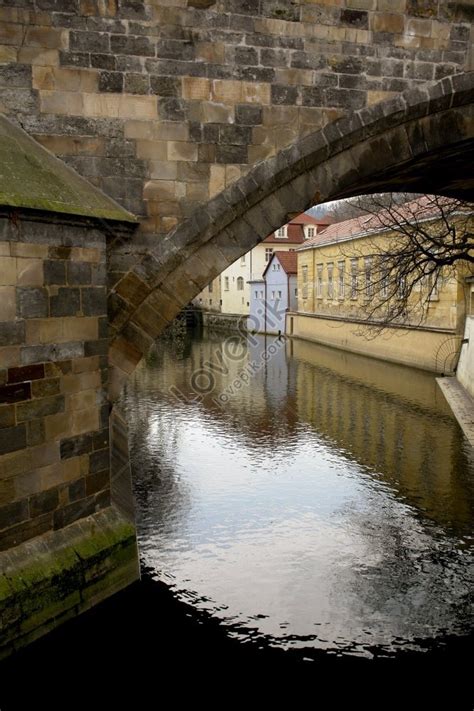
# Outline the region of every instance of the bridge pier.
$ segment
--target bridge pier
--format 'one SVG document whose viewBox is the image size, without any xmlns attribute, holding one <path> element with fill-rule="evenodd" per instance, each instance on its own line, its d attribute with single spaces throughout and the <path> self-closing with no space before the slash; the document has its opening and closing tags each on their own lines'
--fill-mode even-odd
<svg viewBox="0 0 474 711">
<path fill-rule="evenodd" d="M 139 578 L 138 558 L 133 512 L 126 426 L 117 411 L 110 416 L 108 397 L 108 339 L 106 251 L 109 234 L 127 236 L 136 223 L 132 216 L 94 188 L 7 121 L 0 118 L 0 161 L 3 169 L 0 184 L 0 659 Z"/>
<path fill-rule="evenodd" d="M 139 576 L 135 527 L 113 505 L 79 520 L 63 529 L 50 531 L 23 544 L 0 554 L 1 569 L 0 580 L 0 617 L 2 624 L 0 651 L 0 659 L 48 632 L 59 625 L 83 612 L 137 580 Z"/>
</svg>

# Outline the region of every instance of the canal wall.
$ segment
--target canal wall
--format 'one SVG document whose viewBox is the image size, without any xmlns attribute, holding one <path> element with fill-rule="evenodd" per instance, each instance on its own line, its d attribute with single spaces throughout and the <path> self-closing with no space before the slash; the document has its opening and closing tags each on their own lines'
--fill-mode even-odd
<svg viewBox="0 0 474 711">
<path fill-rule="evenodd" d="M 463 343 L 461 349 L 458 366 L 456 371 L 457 379 L 470 395 L 474 399 L 474 316 L 467 316 Z"/>
<path fill-rule="evenodd" d="M 242 333 L 247 331 L 247 315 L 235 314 L 219 313 L 208 311 L 202 313 L 202 318 L 203 326 L 220 331 L 237 331 Z"/>
<path fill-rule="evenodd" d="M 323 318 L 312 314 L 288 313 L 285 332 L 290 336 L 324 344 L 356 353 L 427 370 L 432 372 L 449 374 L 453 372 L 455 367 L 461 339 L 454 331 L 439 329 L 430 329 L 419 327 L 406 328 L 388 327 L 381 332 L 377 332 L 366 323 L 335 318 Z"/>
</svg>

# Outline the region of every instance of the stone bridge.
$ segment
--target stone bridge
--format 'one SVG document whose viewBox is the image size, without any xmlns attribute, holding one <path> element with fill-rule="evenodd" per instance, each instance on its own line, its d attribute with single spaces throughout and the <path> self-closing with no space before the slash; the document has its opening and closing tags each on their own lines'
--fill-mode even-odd
<svg viewBox="0 0 474 711">
<path fill-rule="evenodd" d="M 69 200 L 69 232 L 54 221 L 68 209 L 4 200 L 3 253 L 15 275 L 0 285 L 14 301 L 4 303 L 0 337 L 0 386 L 6 382 L 0 416 L 0 550 L 0 612 L 6 633 L 0 642 L 1 656 L 129 583 L 137 574 L 133 527 L 121 503 L 129 472 L 125 424 L 114 410 L 109 446 L 106 395 L 114 402 L 124 382 L 160 331 L 212 278 L 293 215 L 318 202 L 381 190 L 429 191 L 463 197 L 473 196 L 473 110 L 472 3 L 426 0 L 96 0 L 10 0 L 0 8 L 0 110 L 46 148 L 140 219 L 135 230 L 132 218 L 76 185 L 76 199 Z M 49 372 L 46 385 L 35 383 L 31 371 L 13 394 L 10 383 L 27 364 Z M 79 195 L 104 209 L 81 212 Z M 88 404 L 99 412 L 96 419 L 83 416 Z M 110 501 L 110 471 L 119 494 Z M 101 301 L 107 277 L 108 315 Z M 28 396 L 35 406 L 26 409 L 20 398 Z M 34 216 L 44 226 L 33 228 Z"/>
</svg>

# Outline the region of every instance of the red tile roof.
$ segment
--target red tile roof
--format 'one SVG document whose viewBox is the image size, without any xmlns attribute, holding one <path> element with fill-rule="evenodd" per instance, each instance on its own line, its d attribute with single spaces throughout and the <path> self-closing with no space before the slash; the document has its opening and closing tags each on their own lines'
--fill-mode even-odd
<svg viewBox="0 0 474 711">
<path fill-rule="evenodd" d="M 299 224 L 322 225 L 328 225 L 333 223 L 335 219 L 328 215 L 326 215 L 321 218 L 316 218 L 306 213 L 302 213 L 291 220 L 289 224 L 294 223 Z"/>
<path fill-rule="evenodd" d="M 331 243 L 349 239 L 364 235 L 370 232 L 374 233 L 381 232 L 390 227 L 390 213 L 386 210 L 381 210 L 379 214 L 364 214 L 358 217 L 329 225 L 324 231 L 305 241 L 303 246 L 298 248 L 298 251 Z M 452 201 L 448 198 L 432 198 L 428 196 L 423 196 L 415 200 L 393 207 L 392 212 L 396 211 L 397 221 L 421 220 L 439 217 L 441 213 L 436 201 L 446 201 L 449 205 Z"/>
<path fill-rule="evenodd" d="M 284 271 L 289 275 L 297 273 L 297 257 L 296 252 L 280 251 L 274 251 L 272 256 L 267 265 L 263 273 L 263 278 L 275 258 L 277 258 L 281 265 Z"/>
<path fill-rule="evenodd" d="M 266 243 L 295 244 L 300 244 L 305 243 L 303 225 L 314 225 L 322 230 L 327 228 L 327 225 L 331 224 L 332 218 L 326 216 L 320 219 L 317 219 L 305 213 L 302 213 L 288 222 L 287 225 L 287 237 L 277 237 L 276 232 L 269 235 L 262 241 Z"/>
<path fill-rule="evenodd" d="M 296 252 L 282 251 L 277 251 L 273 253 L 278 259 L 284 271 L 288 274 L 297 274 L 297 257 Z"/>
</svg>

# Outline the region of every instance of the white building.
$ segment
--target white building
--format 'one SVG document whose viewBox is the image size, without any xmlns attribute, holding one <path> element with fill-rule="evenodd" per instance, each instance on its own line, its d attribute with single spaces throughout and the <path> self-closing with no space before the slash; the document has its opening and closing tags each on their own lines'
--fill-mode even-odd
<svg viewBox="0 0 474 711">
<path fill-rule="evenodd" d="M 311 238 L 325 229 L 332 221 L 328 218 L 316 219 L 307 214 L 302 213 L 270 235 L 249 252 L 244 255 L 222 272 L 221 276 L 216 279 L 211 286 L 212 293 L 207 286 L 195 299 L 194 303 L 205 309 L 216 310 L 217 306 L 216 295 L 220 291 L 220 312 L 229 314 L 244 315 L 250 313 L 250 281 L 260 279 L 274 251 L 285 251 L 292 252 L 306 240 Z M 211 298 L 212 304 L 208 305 Z"/>
</svg>

